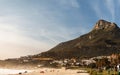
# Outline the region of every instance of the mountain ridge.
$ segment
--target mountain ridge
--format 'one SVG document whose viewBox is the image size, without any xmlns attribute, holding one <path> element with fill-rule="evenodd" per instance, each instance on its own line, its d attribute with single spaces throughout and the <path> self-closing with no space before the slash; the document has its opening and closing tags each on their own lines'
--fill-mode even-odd
<svg viewBox="0 0 120 75">
<path fill-rule="evenodd" d="M 79 37 L 69 41 L 63 42 L 59 44 L 53 48 L 45 52 L 43 52 L 41 53 L 41 57 L 50 57 L 59 59 L 64 58 L 76 58 L 87 57 L 91 57 L 103 55 L 109 55 L 113 53 L 120 53 L 120 28 L 116 25 L 118 24 L 113 23 L 103 20 L 99 20 L 95 25 L 93 29 L 89 32 L 88 33 L 83 35 Z"/>
</svg>

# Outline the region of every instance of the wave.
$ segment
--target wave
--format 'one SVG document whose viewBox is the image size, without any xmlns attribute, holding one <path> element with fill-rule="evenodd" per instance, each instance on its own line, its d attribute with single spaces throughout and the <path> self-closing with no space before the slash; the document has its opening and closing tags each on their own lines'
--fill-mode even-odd
<svg viewBox="0 0 120 75">
<path fill-rule="evenodd" d="M 32 70 L 23 70 L 25 69 L 21 70 L 9 69 L 0 69 L 0 75 L 4 75 L 13 74 L 23 73 L 28 72 L 32 72 Z"/>
</svg>

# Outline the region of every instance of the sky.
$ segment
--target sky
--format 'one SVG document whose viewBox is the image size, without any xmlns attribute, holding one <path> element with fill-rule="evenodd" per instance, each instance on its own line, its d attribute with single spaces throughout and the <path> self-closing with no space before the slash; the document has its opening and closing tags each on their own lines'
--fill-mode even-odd
<svg viewBox="0 0 120 75">
<path fill-rule="evenodd" d="M 115 22 L 119 27 L 120 23 L 120 0 L 0 0 L 0 59 L 14 58 L 22 56 L 37 54 L 48 50 L 60 43 L 66 41 L 76 38 L 91 31 L 95 24 L 98 20 L 103 19 L 108 21 Z"/>
</svg>

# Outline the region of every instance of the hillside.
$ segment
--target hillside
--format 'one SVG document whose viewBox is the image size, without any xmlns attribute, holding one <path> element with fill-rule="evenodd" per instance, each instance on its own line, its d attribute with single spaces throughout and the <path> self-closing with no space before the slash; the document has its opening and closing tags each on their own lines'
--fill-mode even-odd
<svg viewBox="0 0 120 75">
<path fill-rule="evenodd" d="M 90 57 L 105 55 L 109 55 L 113 53 L 120 53 L 120 28 L 114 23 L 109 22 L 104 20 L 99 20 L 95 25 L 93 29 L 88 33 L 77 38 L 66 42 L 63 42 L 59 44 L 55 47 L 47 51 L 40 54 L 38 54 L 42 57 L 50 57 L 59 59 L 66 58 L 73 58 L 73 57 L 75 58 Z"/>
</svg>

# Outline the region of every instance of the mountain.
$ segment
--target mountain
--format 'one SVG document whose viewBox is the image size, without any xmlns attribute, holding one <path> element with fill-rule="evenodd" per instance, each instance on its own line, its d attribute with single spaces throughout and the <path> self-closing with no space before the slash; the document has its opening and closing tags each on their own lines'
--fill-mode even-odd
<svg viewBox="0 0 120 75">
<path fill-rule="evenodd" d="M 41 57 L 50 57 L 58 59 L 69 58 L 74 58 L 91 57 L 100 56 L 113 54 L 114 53 L 120 53 L 120 28 L 116 25 L 118 24 L 113 23 L 103 20 L 99 20 L 95 25 L 93 29 L 88 33 L 81 36 L 75 39 L 65 42 L 63 42 L 59 44 L 55 47 L 47 51 L 40 54 Z"/>
</svg>

